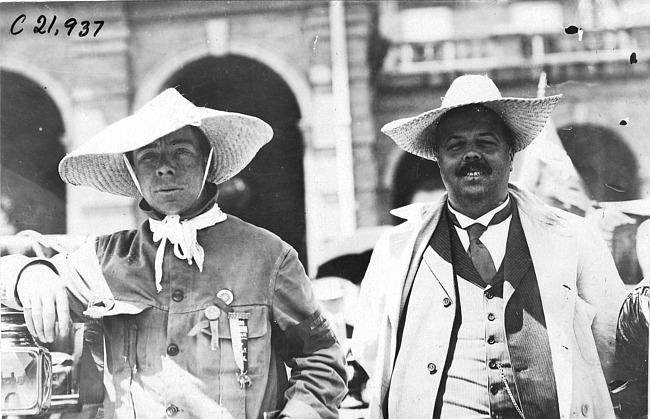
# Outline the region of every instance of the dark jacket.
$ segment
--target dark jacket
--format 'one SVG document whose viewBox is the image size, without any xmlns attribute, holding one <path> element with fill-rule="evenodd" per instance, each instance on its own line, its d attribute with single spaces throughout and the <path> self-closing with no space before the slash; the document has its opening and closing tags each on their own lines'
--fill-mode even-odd
<svg viewBox="0 0 650 419">
<path fill-rule="evenodd" d="M 270 232 L 228 215 L 226 221 L 198 231 L 198 241 L 205 251 L 203 271 L 174 256 L 172 246 L 167 244 L 163 265 L 162 291 L 157 294 L 154 282 L 154 259 L 159 243 L 154 243 L 147 221 L 139 229 L 114 233 L 89 242 L 70 255 L 58 255 L 50 259 L 69 289 L 73 311 L 80 315 L 90 306 L 93 315 L 103 317 L 106 336 L 106 367 L 114 386 L 107 394 L 115 403 L 105 402 L 108 417 L 113 409 L 116 417 L 161 418 L 174 412 L 177 418 L 188 417 L 261 418 L 265 415 L 300 418 L 338 418 L 337 409 L 347 389 L 343 354 L 327 323 L 320 313 L 309 282 L 295 250 Z M 218 319 L 219 350 L 211 350 L 210 328 L 206 327 L 192 336 L 187 336 L 191 329 L 205 319 L 204 310 L 213 303 L 219 290 L 229 290 L 235 297 L 230 306 L 235 312 L 248 312 L 248 373 L 253 385 L 242 389 L 237 380 L 238 368 L 234 358 L 229 321 L 224 311 Z M 3 278 L 13 278 L 30 260 L 22 255 L 3 258 Z M 292 370 L 289 379 L 285 363 Z"/>
</svg>

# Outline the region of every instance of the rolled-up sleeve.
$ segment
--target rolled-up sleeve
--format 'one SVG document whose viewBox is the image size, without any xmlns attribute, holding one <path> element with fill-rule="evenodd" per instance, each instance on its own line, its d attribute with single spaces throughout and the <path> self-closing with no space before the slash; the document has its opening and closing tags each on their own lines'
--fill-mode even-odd
<svg viewBox="0 0 650 419">
<path fill-rule="evenodd" d="M 16 291 L 17 284 L 23 271 L 33 264 L 43 264 L 48 266 L 56 273 L 64 284 L 70 297 L 70 307 L 76 315 L 97 318 L 110 315 L 139 313 L 146 307 L 128 302 L 117 301 L 111 291 L 101 270 L 96 253 L 97 239 L 92 239 L 87 241 L 72 253 L 60 253 L 49 259 L 32 258 L 21 255 L 12 255 L 3 257 L 0 262 L 0 273 L 2 280 L 2 303 L 14 309 L 22 310 Z"/>
<path fill-rule="evenodd" d="M 17 296 L 16 289 L 18 279 L 22 271 L 31 263 L 38 262 L 41 260 L 17 254 L 0 257 L 0 269 L 1 301 L 3 305 L 18 310 L 22 310 L 22 306 Z"/>
<path fill-rule="evenodd" d="M 291 368 L 291 376 L 289 380 L 289 387 L 285 393 L 286 404 L 280 417 L 301 418 L 338 418 L 338 409 L 347 391 L 347 380 L 344 355 L 329 324 L 320 311 L 312 291 L 310 282 L 306 275 L 294 249 L 290 249 L 283 255 L 274 284 L 273 320 L 277 330 L 284 336 L 279 340 L 285 343 L 284 354 L 286 364 Z"/>
</svg>

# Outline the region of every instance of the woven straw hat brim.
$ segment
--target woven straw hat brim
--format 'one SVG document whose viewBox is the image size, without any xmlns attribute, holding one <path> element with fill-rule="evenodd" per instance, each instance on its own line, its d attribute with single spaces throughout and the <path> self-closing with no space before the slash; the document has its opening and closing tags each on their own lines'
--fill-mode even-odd
<svg viewBox="0 0 650 419">
<path fill-rule="evenodd" d="M 428 111 L 414 117 L 405 118 L 390 122 L 383 127 L 381 131 L 391 137 L 400 148 L 415 155 L 431 160 L 436 160 L 430 134 L 434 131 L 441 117 L 450 110 L 464 106 L 480 104 L 494 111 L 501 117 L 512 132 L 514 141 L 513 148 L 514 152 L 521 151 L 531 143 L 540 133 L 544 127 L 553 109 L 562 97 L 562 94 L 548 97 L 534 99 L 518 98 L 502 98 L 486 101 L 469 102 L 447 107 L 443 107 Z"/>
<path fill-rule="evenodd" d="M 214 150 L 212 165 L 207 180 L 219 184 L 233 177 L 247 166 L 261 147 L 270 141 L 273 136 L 273 129 L 262 120 L 251 116 L 196 107 L 192 113 L 192 118 L 188 120 L 187 115 L 174 116 L 173 112 L 166 118 L 160 118 L 157 124 L 142 124 L 142 116 L 135 114 L 109 126 L 79 148 L 65 157 L 59 164 L 59 174 L 64 181 L 73 185 L 87 186 L 105 192 L 135 198 L 141 197 L 130 176 L 122 155 L 127 152 L 135 150 L 152 142 L 187 125 L 197 126 L 205 134 Z"/>
</svg>

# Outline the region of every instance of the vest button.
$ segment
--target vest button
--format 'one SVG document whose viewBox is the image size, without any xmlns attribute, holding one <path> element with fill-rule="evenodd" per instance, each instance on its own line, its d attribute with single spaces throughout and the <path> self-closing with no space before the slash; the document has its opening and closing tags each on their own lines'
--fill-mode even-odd
<svg viewBox="0 0 650 419">
<path fill-rule="evenodd" d="M 493 384 L 493 385 L 490 386 L 490 392 L 494 395 L 496 395 L 499 391 L 499 390 L 498 386 Z"/>
<path fill-rule="evenodd" d="M 173 292 L 172 296 L 172 300 L 175 302 L 181 302 L 184 298 L 184 294 L 181 290 L 177 290 Z"/>
<path fill-rule="evenodd" d="M 166 407 L 166 415 L 172 417 L 176 415 L 178 413 L 179 409 L 178 407 L 172 404 L 171 404 Z"/>
<path fill-rule="evenodd" d="M 495 318 L 494 314 L 490 313 L 487 318 L 488 318 L 489 321 L 494 321 L 495 319 Z"/>
<path fill-rule="evenodd" d="M 497 364 L 495 360 L 491 360 L 489 363 L 489 368 L 492 369 L 498 369 Z"/>
<path fill-rule="evenodd" d="M 490 336 L 487 341 L 489 345 L 490 344 L 491 345 L 495 343 L 495 338 L 492 336 Z"/>
<path fill-rule="evenodd" d="M 437 368 L 435 364 L 433 363 L 429 363 L 427 366 L 427 368 L 430 374 L 432 375 L 436 373 L 437 372 Z"/>
<path fill-rule="evenodd" d="M 445 297 L 443 300 L 443 305 L 444 307 L 448 307 L 451 306 L 452 302 L 449 298 Z"/>
<path fill-rule="evenodd" d="M 179 347 L 175 344 L 170 344 L 167 348 L 166 353 L 171 356 L 176 356 L 179 352 Z"/>
<path fill-rule="evenodd" d="M 495 296 L 494 295 L 492 292 L 488 291 L 486 293 L 486 297 L 487 299 L 491 299 Z"/>
</svg>

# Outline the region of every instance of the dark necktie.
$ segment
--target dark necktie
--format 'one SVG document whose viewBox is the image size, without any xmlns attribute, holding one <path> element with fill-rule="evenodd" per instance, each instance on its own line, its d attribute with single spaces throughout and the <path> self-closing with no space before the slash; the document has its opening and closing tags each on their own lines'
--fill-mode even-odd
<svg viewBox="0 0 650 419">
<path fill-rule="evenodd" d="M 475 223 L 465 228 L 468 234 L 470 243 L 467 251 L 478 273 L 486 284 L 490 284 L 497 272 L 494 262 L 489 251 L 480 240 L 481 236 L 488 228 L 479 223 Z M 506 220 L 511 212 L 511 201 L 509 204 L 495 215 L 488 225 L 496 225 Z M 451 212 L 453 224 L 459 226 L 457 219 Z"/>
<path fill-rule="evenodd" d="M 488 228 L 479 223 L 475 223 L 465 228 L 468 234 L 470 243 L 469 244 L 468 253 L 476 269 L 483 280 L 486 284 L 490 284 L 497 271 L 493 260 L 488 250 L 480 240 L 480 237 Z"/>
</svg>

